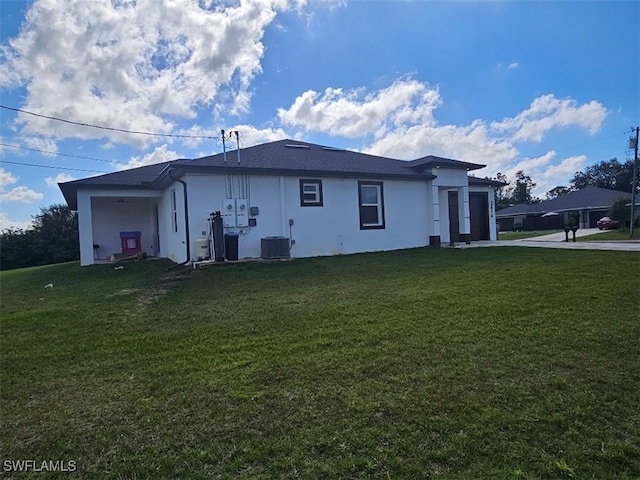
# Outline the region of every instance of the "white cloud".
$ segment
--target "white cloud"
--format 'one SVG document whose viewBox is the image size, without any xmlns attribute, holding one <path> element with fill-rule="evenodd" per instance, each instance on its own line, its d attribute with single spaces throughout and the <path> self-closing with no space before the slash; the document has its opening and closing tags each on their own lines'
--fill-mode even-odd
<svg viewBox="0 0 640 480">
<path fill-rule="evenodd" d="M 292 8 L 287 0 L 243 1 L 238 3 L 210 4 L 188 0 L 118 2 L 107 0 L 35 0 L 29 9 L 19 34 L 1 47 L 0 87 L 28 87 L 24 110 L 72 120 L 130 130 L 168 133 L 175 127 L 169 118 L 194 118 L 196 105 L 224 105 L 225 111 L 242 112 L 248 109 L 251 96 L 250 82 L 261 70 L 261 62 L 265 49 L 262 40 L 266 27 L 273 22 L 277 12 Z M 89 139 L 104 138 L 116 143 L 127 143 L 143 147 L 153 142 L 155 138 L 76 126 L 19 113 L 16 120 L 23 135 Z"/>
<path fill-rule="evenodd" d="M 571 98 L 558 99 L 554 95 L 548 94 L 537 98 L 531 103 L 530 107 L 512 118 L 506 118 L 501 121 L 491 123 L 491 129 L 501 134 L 509 134 L 513 142 L 522 141 L 529 141 L 540 142 L 548 131 L 557 128 L 572 126 L 579 126 L 585 128 L 592 135 L 598 131 L 607 115 L 607 111 L 603 105 L 596 101 L 592 101 L 582 105 L 578 105 L 577 101 Z"/>
<path fill-rule="evenodd" d="M 5 213 L 0 212 L 0 231 L 11 229 L 29 229 L 32 225 L 32 221 L 18 221 L 10 220 Z"/>
<path fill-rule="evenodd" d="M 19 179 L 19 177 L 14 176 L 12 173 L 7 171 L 0 167 L 0 190 L 9 185 L 16 183 Z"/>
<path fill-rule="evenodd" d="M 365 151 L 377 155 L 390 156 L 394 158 L 413 159 L 428 155 L 433 155 L 489 165 L 498 170 L 516 158 L 518 152 L 515 146 L 507 140 L 498 138 L 492 138 L 488 133 L 484 122 L 477 120 L 468 125 L 459 126 L 455 125 L 416 125 L 398 129 L 391 134 L 373 142 Z"/>
<path fill-rule="evenodd" d="M 72 181 L 76 179 L 76 178 L 70 175 L 64 173 L 60 173 L 54 177 L 45 177 L 45 181 L 48 186 L 52 188 L 58 188 L 58 183 L 62 183 Z"/>
<path fill-rule="evenodd" d="M 565 186 L 569 184 L 571 179 L 576 172 L 583 171 L 587 163 L 587 157 L 584 155 L 579 155 L 566 158 L 556 165 L 549 166 L 538 171 L 534 171 L 536 177 L 537 186 L 534 190 L 535 196 L 544 197 L 545 193 L 557 186 L 561 185 Z"/>
<path fill-rule="evenodd" d="M 362 88 L 348 91 L 337 88 L 328 88 L 322 93 L 309 90 L 298 96 L 290 107 L 277 112 L 283 124 L 297 128 L 299 132 L 322 132 L 333 136 L 363 139 L 367 144 L 361 149 L 367 153 L 395 158 L 413 159 L 430 154 L 488 165 L 485 169 L 473 172 L 477 175 L 495 175 L 499 170 L 513 179 L 517 170 L 522 170 L 539 184 L 538 190 L 558 181 L 567 183 L 571 176 L 584 166 L 584 157 L 571 157 L 558 162 L 556 152 L 552 150 L 541 156 L 523 159 L 519 157 L 518 144 L 525 141 L 540 140 L 551 130 L 574 125 L 592 134 L 599 129 L 606 115 L 606 109 L 596 100 L 582 105 L 572 98 L 558 99 L 551 94 L 534 99 L 530 107 L 511 118 L 496 122 L 477 119 L 466 125 L 440 125 L 435 117 L 436 110 L 443 102 L 438 90 L 418 81 L 404 77 L 397 80 L 389 87 L 370 92 Z M 518 66 L 515 62 L 504 68 L 513 69 Z"/>
<path fill-rule="evenodd" d="M 5 202 L 10 202 L 31 203 L 35 201 L 42 200 L 44 197 L 44 195 L 40 193 L 30 189 L 24 186 L 18 186 L 7 192 L 0 193 L 0 201 Z"/>
<path fill-rule="evenodd" d="M 512 62 L 505 66 L 506 65 L 499 61 L 496 65 L 496 69 L 500 71 L 505 70 L 513 70 L 519 67 L 519 63 L 517 62 Z"/>
<path fill-rule="evenodd" d="M 561 176 L 572 176 L 577 172 L 585 168 L 587 161 L 587 157 L 584 155 L 579 155 L 577 156 L 573 156 L 566 158 L 556 165 L 548 168 L 544 172 L 546 176 L 552 177 Z"/>
<path fill-rule="evenodd" d="M 517 155 L 517 149 L 506 139 L 491 136 L 484 121 L 477 120 L 468 125 L 439 125 L 434 117 L 434 112 L 443 103 L 438 89 L 410 78 L 400 78 L 388 87 L 369 93 L 364 89 L 347 91 L 330 87 L 321 94 L 310 90 L 298 96 L 289 109 L 279 109 L 278 114 L 283 123 L 308 131 L 318 131 L 340 137 L 361 138 L 371 137 L 371 143 L 362 149 L 368 153 L 396 158 L 411 159 L 430 154 L 462 159 L 469 161 L 499 165 L 509 164 Z"/>
<path fill-rule="evenodd" d="M 6 192 L 6 187 L 14 184 L 18 182 L 19 178 L 13 175 L 12 173 L 0 168 L 0 202 L 10 202 L 31 203 L 35 201 L 44 199 L 44 195 L 38 192 L 36 192 L 24 186 L 17 186 Z"/>
<path fill-rule="evenodd" d="M 283 129 L 265 128 L 262 129 L 254 127 L 250 125 L 236 125 L 229 130 L 234 131 L 240 131 L 240 144 L 241 148 L 249 147 L 258 144 L 280 140 L 291 137 Z M 233 142 L 232 148 L 236 145 Z"/>
<path fill-rule="evenodd" d="M 154 151 L 146 155 L 140 156 L 135 156 L 130 158 L 127 164 L 118 164 L 116 169 L 122 170 L 160 163 L 168 161 L 175 160 L 180 158 L 179 154 L 173 151 L 166 149 L 168 148 L 167 144 L 163 144 L 163 145 L 154 149 Z"/>
<path fill-rule="evenodd" d="M 562 185 L 567 186 L 575 173 L 584 169 L 588 158 L 584 155 L 573 156 L 565 158 L 554 164 L 553 162 L 556 161 L 557 153 L 552 150 L 545 154 L 534 158 L 524 158 L 513 163 L 502 171 L 511 182 L 515 180 L 517 171 L 521 170 L 533 180 L 536 185 L 533 190 L 533 195 L 544 199 L 546 193 L 555 187 Z"/>
<path fill-rule="evenodd" d="M 309 90 L 298 96 L 289 109 L 278 109 L 278 116 L 283 124 L 308 130 L 318 131 L 341 137 L 356 138 L 372 135 L 379 138 L 396 129 L 408 124 L 433 125 L 433 111 L 442 103 L 438 90 L 416 80 L 401 78 L 390 86 L 373 93 L 367 93 L 364 88 L 347 91 L 340 88 L 328 88 L 322 93 Z"/>
<path fill-rule="evenodd" d="M 27 137 L 23 139 L 25 144 L 30 148 L 40 150 L 43 152 L 51 152 L 49 153 L 45 153 L 46 156 L 54 156 L 58 151 L 57 144 L 53 140 L 39 137 Z"/>
<path fill-rule="evenodd" d="M 520 159 L 515 163 L 504 169 L 503 173 L 510 179 L 515 179 L 516 172 L 522 170 L 531 177 L 531 172 L 539 172 L 548 167 L 557 154 L 553 149 L 545 154 L 537 157 Z"/>
</svg>

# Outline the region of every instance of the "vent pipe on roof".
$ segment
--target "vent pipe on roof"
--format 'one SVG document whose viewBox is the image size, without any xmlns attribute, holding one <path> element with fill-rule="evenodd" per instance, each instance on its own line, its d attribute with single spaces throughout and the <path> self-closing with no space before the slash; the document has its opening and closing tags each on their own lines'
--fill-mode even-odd
<svg viewBox="0 0 640 480">
<path fill-rule="evenodd" d="M 239 140 L 240 134 L 239 136 L 239 131 L 236 130 L 234 133 L 235 133 L 237 145 L 237 163 L 240 164 L 240 149 Z"/>
<path fill-rule="evenodd" d="M 221 131 L 223 147 L 223 156 L 224 162 L 226 165 L 227 161 L 226 152 L 225 133 L 224 129 L 221 130 Z"/>
</svg>

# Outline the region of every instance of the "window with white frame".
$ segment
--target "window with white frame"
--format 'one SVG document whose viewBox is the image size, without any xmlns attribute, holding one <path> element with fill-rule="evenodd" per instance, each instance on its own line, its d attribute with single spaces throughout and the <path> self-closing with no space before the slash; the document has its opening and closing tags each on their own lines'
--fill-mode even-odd
<svg viewBox="0 0 640 480">
<path fill-rule="evenodd" d="M 177 212 L 176 190 L 172 188 L 171 192 L 171 198 L 172 220 L 172 227 L 173 231 L 177 233 L 178 232 L 177 213 Z"/>
<path fill-rule="evenodd" d="M 301 206 L 323 206 L 322 180 L 316 179 L 300 179 L 300 202 Z"/>
<path fill-rule="evenodd" d="M 359 207 L 360 229 L 385 229 L 383 193 L 383 183 L 372 181 L 358 181 Z"/>
</svg>

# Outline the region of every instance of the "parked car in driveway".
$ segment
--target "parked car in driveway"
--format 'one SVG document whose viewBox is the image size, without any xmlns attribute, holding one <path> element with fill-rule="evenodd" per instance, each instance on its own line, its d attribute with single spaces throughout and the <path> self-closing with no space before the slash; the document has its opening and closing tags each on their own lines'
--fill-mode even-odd
<svg viewBox="0 0 640 480">
<path fill-rule="evenodd" d="M 606 216 L 601 218 L 601 219 L 597 221 L 597 226 L 600 230 L 607 229 L 617 229 L 619 226 L 619 221 L 611 219 L 612 218 Z"/>
</svg>

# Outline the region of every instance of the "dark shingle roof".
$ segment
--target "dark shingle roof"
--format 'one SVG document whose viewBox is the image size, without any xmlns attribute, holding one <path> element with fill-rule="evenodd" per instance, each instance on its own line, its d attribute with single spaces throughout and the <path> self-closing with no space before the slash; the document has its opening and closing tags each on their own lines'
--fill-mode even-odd
<svg viewBox="0 0 640 480">
<path fill-rule="evenodd" d="M 543 207 L 540 207 L 541 203 L 536 204 L 519 204 L 496 211 L 496 217 L 500 217 L 520 215 L 527 215 L 542 214 L 553 210 L 547 210 Z"/>
<path fill-rule="evenodd" d="M 182 159 L 59 184 L 65 199 L 71 208 L 77 208 L 77 191 L 78 187 L 99 188 L 162 188 L 170 181 L 169 170 L 177 170 L 179 175 L 186 172 L 223 173 L 239 173 L 285 175 L 355 177 L 362 178 L 432 179 L 435 175 L 424 171 L 426 167 L 439 165 L 446 168 L 469 169 L 483 168 L 482 165 L 430 156 L 410 162 L 287 139 L 240 149 L 240 164 L 237 160 L 237 150 L 227 151 L 226 158 L 223 153 L 191 160 Z"/>
<path fill-rule="evenodd" d="M 485 167 L 485 165 L 466 162 L 430 155 L 408 162 L 413 169 L 422 168 L 443 167 L 448 168 L 470 170 L 477 170 Z"/>
<path fill-rule="evenodd" d="M 227 162 L 225 166 L 223 154 L 218 154 L 189 161 L 189 166 L 220 167 L 231 169 L 243 168 L 255 170 L 274 171 L 282 173 L 299 172 L 316 172 L 336 175 L 349 174 L 372 174 L 378 176 L 384 176 L 412 178 L 427 178 L 421 174 L 410 169 L 410 162 L 371 155 L 353 151 L 333 148 L 294 140 L 283 140 L 241 149 L 240 166 L 237 162 L 237 150 L 227 152 Z"/>
<path fill-rule="evenodd" d="M 486 178 L 481 178 L 469 175 L 468 176 L 468 181 L 469 185 L 482 185 L 496 187 L 501 187 L 506 185 L 506 183 L 499 181 Z"/>
<path fill-rule="evenodd" d="M 610 207 L 618 200 L 622 198 L 631 202 L 631 193 L 627 193 L 623 192 L 595 187 L 586 187 L 586 188 L 563 195 L 556 198 L 535 204 L 524 204 L 516 205 L 495 212 L 497 217 L 504 217 L 529 214 L 530 215 L 543 214 L 549 212 L 561 212 L 582 209 L 601 209 Z"/>
<path fill-rule="evenodd" d="M 124 189 L 131 188 L 139 189 L 148 187 L 151 182 L 172 162 L 162 162 L 164 163 L 155 164 L 121 171 L 77 180 L 58 184 L 69 207 L 75 210 L 77 207 L 77 191 L 78 187 L 101 188 L 111 188 L 115 187 Z"/>
</svg>

